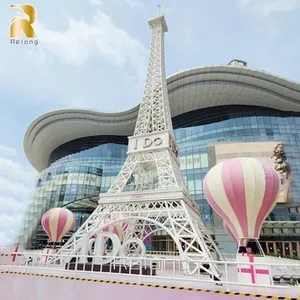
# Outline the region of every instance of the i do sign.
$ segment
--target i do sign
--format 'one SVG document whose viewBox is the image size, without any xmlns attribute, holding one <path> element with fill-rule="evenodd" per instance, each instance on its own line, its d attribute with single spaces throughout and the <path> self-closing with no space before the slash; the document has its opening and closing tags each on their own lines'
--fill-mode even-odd
<svg viewBox="0 0 300 300">
<path fill-rule="evenodd" d="M 120 254 L 122 257 L 126 257 L 130 248 L 132 244 L 135 244 L 134 248 L 138 255 L 136 256 L 145 256 L 146 250 L 144 243 L 140 239 L 136 238 L 131 238 L 126 241 L 121 245 L 119 237 L 115 234 L 111 232 L 98 232 L 95 238 L 90 239 L 88 234 L 83 237 L 83 241 L 81 251 L 81 255 L 91 255 L 95 256 L 94 263 L 99 264 L 105 264 L 109 263 L 114 260 L 114 258 Z M 105 244 L 108 238 L 110 238 L 112 243 L 112 251 L 107 258 L 103 258 L 105 248 Z M 80 257 L 80 263 L 87 263 L 87 257 Z M 94 249 L 91 248 L 94 243 Z"/>
</svg>

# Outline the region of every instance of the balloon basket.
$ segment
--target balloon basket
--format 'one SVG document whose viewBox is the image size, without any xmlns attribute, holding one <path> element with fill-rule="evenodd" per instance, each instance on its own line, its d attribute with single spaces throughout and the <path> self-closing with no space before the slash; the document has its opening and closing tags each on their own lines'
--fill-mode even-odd
<svg viewBox="0 0 300 300">
<path fill-rule="evenodd" d="M 237 267 L 239 282 L 241 283 L 254 285 L 257 284 L 265 284 L 270 285 L 272 281 L 271 276 L 271 272 L 269 268 L 267 259 L 261 246 L 258 239 L 245 238 L 239 240 L 238 249 L 236 259 L 238 263 Z"/>
</svg>

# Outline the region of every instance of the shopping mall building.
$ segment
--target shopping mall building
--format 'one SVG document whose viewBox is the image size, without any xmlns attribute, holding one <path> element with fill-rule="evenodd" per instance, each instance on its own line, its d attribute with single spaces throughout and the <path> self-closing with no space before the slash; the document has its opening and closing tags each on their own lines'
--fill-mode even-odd
<svg viewBox="0 0 300 300">
<path fill-rule="evenodd" d="M 277 206 L 265 222 L 261 235 L 261 242 L 266 252 L 300 256 L 300 84 L 295 83 L 262 71 L 248 68 L 246 63 L 239 61 L 232 61 L 228 65 L 204 67 L 197 68 L 177 73 L 168 78 L 167 83 L 175 138 L 180 148 L 181 170 L 191 195 L 199 205 L 202 218 L 211 231 L 223 252 L 235 251 L 235 244 L 223 229 L 221 220 L 215 215 L 203 196 L 203 178 L 210 168 L 220 161 L 235 157 L 254 157 L 266 160 L 270 164 L 274 165 L 273 151 L 277 144 L 283 144 L 287 163 L 291 170 L 282 181 L 281 191 Z M 137 106 L 129 110 L 118 113 L 103 113 L 89 110 L 69 109 L 52 111 L 39 117 L 32 122 L 27 130 L 24 141 L 25 153 L 32 166 L 40 172 L 34 197 L 28 208 L 19 238 L 27 247 L 32 249 L 44 247 L 47 243 L 47 238 L 40 225 L 41 216 L 48 209 L 54 207 L 66 207 L 75 213 L 76 219 L 75 231 L 81 225 L 96 207 L 98 194 L 107 191 L 125 161 L 128 141 L 127 137 L 133 134 L 139 107 Z M 174 251 L 174 245 L 163 232 L 158 232 L 152 239 L 152 250 Z"/>
</svg>

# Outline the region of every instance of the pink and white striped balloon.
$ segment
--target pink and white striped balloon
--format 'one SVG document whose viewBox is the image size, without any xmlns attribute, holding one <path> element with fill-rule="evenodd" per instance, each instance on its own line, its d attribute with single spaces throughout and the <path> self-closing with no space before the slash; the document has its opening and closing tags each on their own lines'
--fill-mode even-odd
<svg viewBox="0 0 300 300">
<path fill-rule="evenodd" d="M 225 220 L 223 222 L 223 226 L 227 233 L 238 243 L 238 238 L 236 237 L 237 233 L 235 232 L 234 234 L 234 231 L 236 230 L 232 229 L 231 228 Z"/>
<path fill-rule="evenodd" d="M 204 179 L 204 195 L 208 202 L 215 211 L 229 226 L 238 240 L 247 238 L 251 238 L 255 239 L 259 238 L 261 228 L 265 219 L 276 205 L 276 201 L 280 190 L 280 179 L 279 175 L 273 168 L 262 161 L 252 158 L 236 158 L 219 163 L 213 167 L 206 175 Z"/>
<path fill-rule="evenodd" d="M 49 238 L 50 242 L 58 242 L 62 239 L 64 235 L 72 229 L 75 223 L 75 218 L 73 213 L 69 210 L 65 208 L 54 208 L 49 210 L 43 215 L 42 220 L 42 225 Z"/>
<path fill-rule="evenodd" d="M 119 238 L 121 242 L 124 240 L 124 232 L 123 227 L 117 224 L 111 224 L 106 226 L 101 230 L 104 232 L 110 232 L 116 234 Z"/>
<path fill-rule="evenodd" d="M 128 223 L 124 223 L 123 222 L 122 227 L 124 231 L 124 233 L 127 229 L 129 225 Z"/>
</svg>

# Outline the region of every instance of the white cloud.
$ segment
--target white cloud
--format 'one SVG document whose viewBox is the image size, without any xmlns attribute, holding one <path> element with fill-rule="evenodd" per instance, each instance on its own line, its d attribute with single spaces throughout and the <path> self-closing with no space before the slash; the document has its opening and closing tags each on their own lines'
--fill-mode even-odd
<svg viewBox="0 0 300 300">
<path fill-rule="evenodd" d="M 14 243 L 15 237 L 20 227 L 22 221 L 23 215 L 24 214 L 19 214 L 9 215 L 5 213 L 0 213 L 0 247 L 9 247 Z"/>
<path fill-rule="evenodd" d="M 6 248 L 13 240 L 14 239 L 10 237 L 7 233 L 3 232 L 0 231 L 0 252 L 3 248 L 4 251 L 8 250 Z"/>
<path fill-rule="evenodd" d="M 168 18 L 170 15 L 172 11 L 172 9 L 170 7 L 162 6 L 160 10 L 161 12 L 161 14 L 163 14 Z"/>
<path fill-rule="evenodd" d="M 96 108 L 103 111 L 112 111 L 128 109 L 137 103 L 140 92 L 144 84 L 148 55 L 146 48 L 126 31 L 116 25 L 110 17 L 99 10 L 91 21 L 69 19 L 67 29 L 60 31 L 51 30 L 38 22 L 35 27 L 39 37 L 39 46 L 28 48 L 26 65 L 34 63 L 36 72 L 27 82 L 27 88 L 35 91 L 37 101 L 50 101 L 57 108 L 69 107 Z M 24 78 L 16 78 L 15 74 L 21 74 L 20 68 L 24 68 L 24 73 L 27 68 L 15 65 L 10 67 L 11 76 L 16 83 L 17 79 L 24 84 Z M 4 80 L 8 80 L 10 74 L 6 74 Z M 120 87 L 111 94 L 116 85 Z M 99 97 L 99 88 L 102 88 L 101 96 Z M 72 88 L 65 88 L 71 84 Z M 103 101 L 109 97 L 110 101 Z"/>
<path fill-rule="evenodd" d="M 45 19 L 43 24 L 36 21 L 34 26 L 38 36 L 39 44 L 30 46 L 10 47 L 7 58 L 0 63 L 5 72 L 0 73 L 0 79 L 4 87 L 9 87 L 12 82 L 20 87 L 20 90 L 24 91 L 31 100 L 32 104 L 40 106 L 47 105 L 47 110 L 74 107 L 78 108 L 93 109 L 108 112 L 125 110 L 133 107 L 139 100 L 144 84 L 148 58 L 148 38 L 147 42 L 147 48 L 136 38 L 120 25 L 122 21 L 118 17 L 116 22 L 109 16 L 101 11 L 101 6 L 96 6 L 91 10 L 92 14 L 87 16 L 84 12 L 79 12 L 79 17 L 83 14 L 84 18 L 69 16 L 65 14 L 57 15 L 57 23 L 65 25 L 55 27 Z M 30 77 L 24 78 L 23 74 L 29 69 L 32 70 Z M 15 105 L 21 102 L 23 98 L 14 98 Z M 22 55 L 21 62 L 15 58 Z M 124 10 L 129 10 L 129 5 L 125 5 Z M 11 93 L 11 89 L 7 88 L 7 93 Z M 144 25 L 146 31 L 148 26 Z M 42 22 L 42 18 L 37 19 Z"/>
<path fill-rule="evenodd" d="M 277 13 L 285 12 L 294 10 L 295 9 L 299 6 L 299 1 L 297 0 L 241 0 L 241 5 L 246 9 L 254 13 L 260 14 L 264 16 L 268 16 Z"/>
<path fill-rule="evenodd" d="M 37 176 L 37 172 L 33 170 L 29 170 L 26 168 L 15 162 L 14 162 L 10 159 L 5 159 L 7 158 L 0 157 L 0 176 L 4 176 L 6 178 L 23 182 L 32 182 L 35 178 Z"/>
<path fill-rule="evenodd" d="M 21 214 L 9 215 L 5 213 L 0 213 L 0 228 L 9 234 L 11 234 L 15 232 L 19 229 L 20 223 L 22 219 L 23 215 Z"/>
<path fill-rule="evenodd" d="M 244 7 L 245 7 L 250 4 L 253 0 L 239 0 L 241 5 Z"/>
<path fill-rule="evenodd" d="M 29 198 L 32 194 L 32 188 L 31 188 L 20 182 L 7 179 L 7 178 L 0 177 L 0 194 L 3 196 L 8 197 L 12 197 L 16 199 L 18 199 L 18 201 L 24 201 Z"/>
<path fill-rule="evenodd" d="M 45 54 L 43 50 L 39 47 L 33 51 L 32 49 L 25 49 L 27 50 L 26 53 L 30 58 L 33 62 L 35 66 L 37 66 L 41 65 L 45 63 Z"/>
<path fill-rule="evenodd" d="M 103 5 L 103 0 L 91 0 L 91 3 L 94 5 Z"/>
<path fill-rule="evenodd" d="M 21 202 L 12 197 L 6 197 L 0 196 L 0 214 L 2 213 L 6 213 L 10 215 L 20 214 L 23 213 L 26 207 L 27 202 L 25 201 Z"/>
<path fill-rule="evenodd" d="M 0 156 L 12 157 L 17 155 L 17 151 L 15 149 L 1 145 L 0 146 Z"/>
<path fill-rule="evenodd" d="M 27 206 L 28 200 L 32 198 L 35 181 L 36 172 L 31 170 L 12 160 L 2 157 L 0 152 L 0 246 L 2 247 L 14 242 L 16 234 L 19 231 L 24 212 Z M 17 154 L 16 150 L 4 146 L 0 149 L 10 149 L 3 154 Z"/>
<path fill-rule="evenodd" d="M 77 66 L 83 64 L 91 56 L 102 56 L 105 60 L 118 67 L 123 67 L 129 63 L 138 76 L 142 76 L 139 56 L 146 57 L 147 51 L 139 41 L 132 37 L 124 30 L 116 26 L 110 17 L 99 10 L 93 18 L 92 22 L 88 23 L 83 19 L 77 21 L 69 17 L 69 25 L 67 31 L 56 31 L 45 28 L 43 24 L 37 23 L 35 26 L 36 31 L 39 32 L 39 50 L 46 49 L 58 57 L 61 62 Z M 39 52 L 40 59 L 42 55 L 41 63 L 45 60 L 45 56 Z"/>
<path fill-rule="evenodd" d="M 138 9 L 143 9 L 145 7 L 143 1 L 144 0 L 125 0 L 125 1 L 131 8 Z M 104 4 L 104 0 L 91 0 L 91 4 L 96 5 L 102 5 Z"/>
<path fill-rule="evenodd" d="M 142 0 L 125 0 L 125 1 L 131 8 L 138 9 L 144 9 L 145 5 L 144 7 L 144 4 Z"/>
<path fill-rule="evenodd" d="M 126 2 L 131 8 L 138 9 L 143 9 L 145 7 L 143 1 L 144 0 L 125 0 L 125 4 Z M 91 2 L 91 4 L 96 5 L 102 5 L 104 4 L 104 0 L 90 0 Z M 106 0 L 107 2 L 110 0 Z"/>
</svg>

